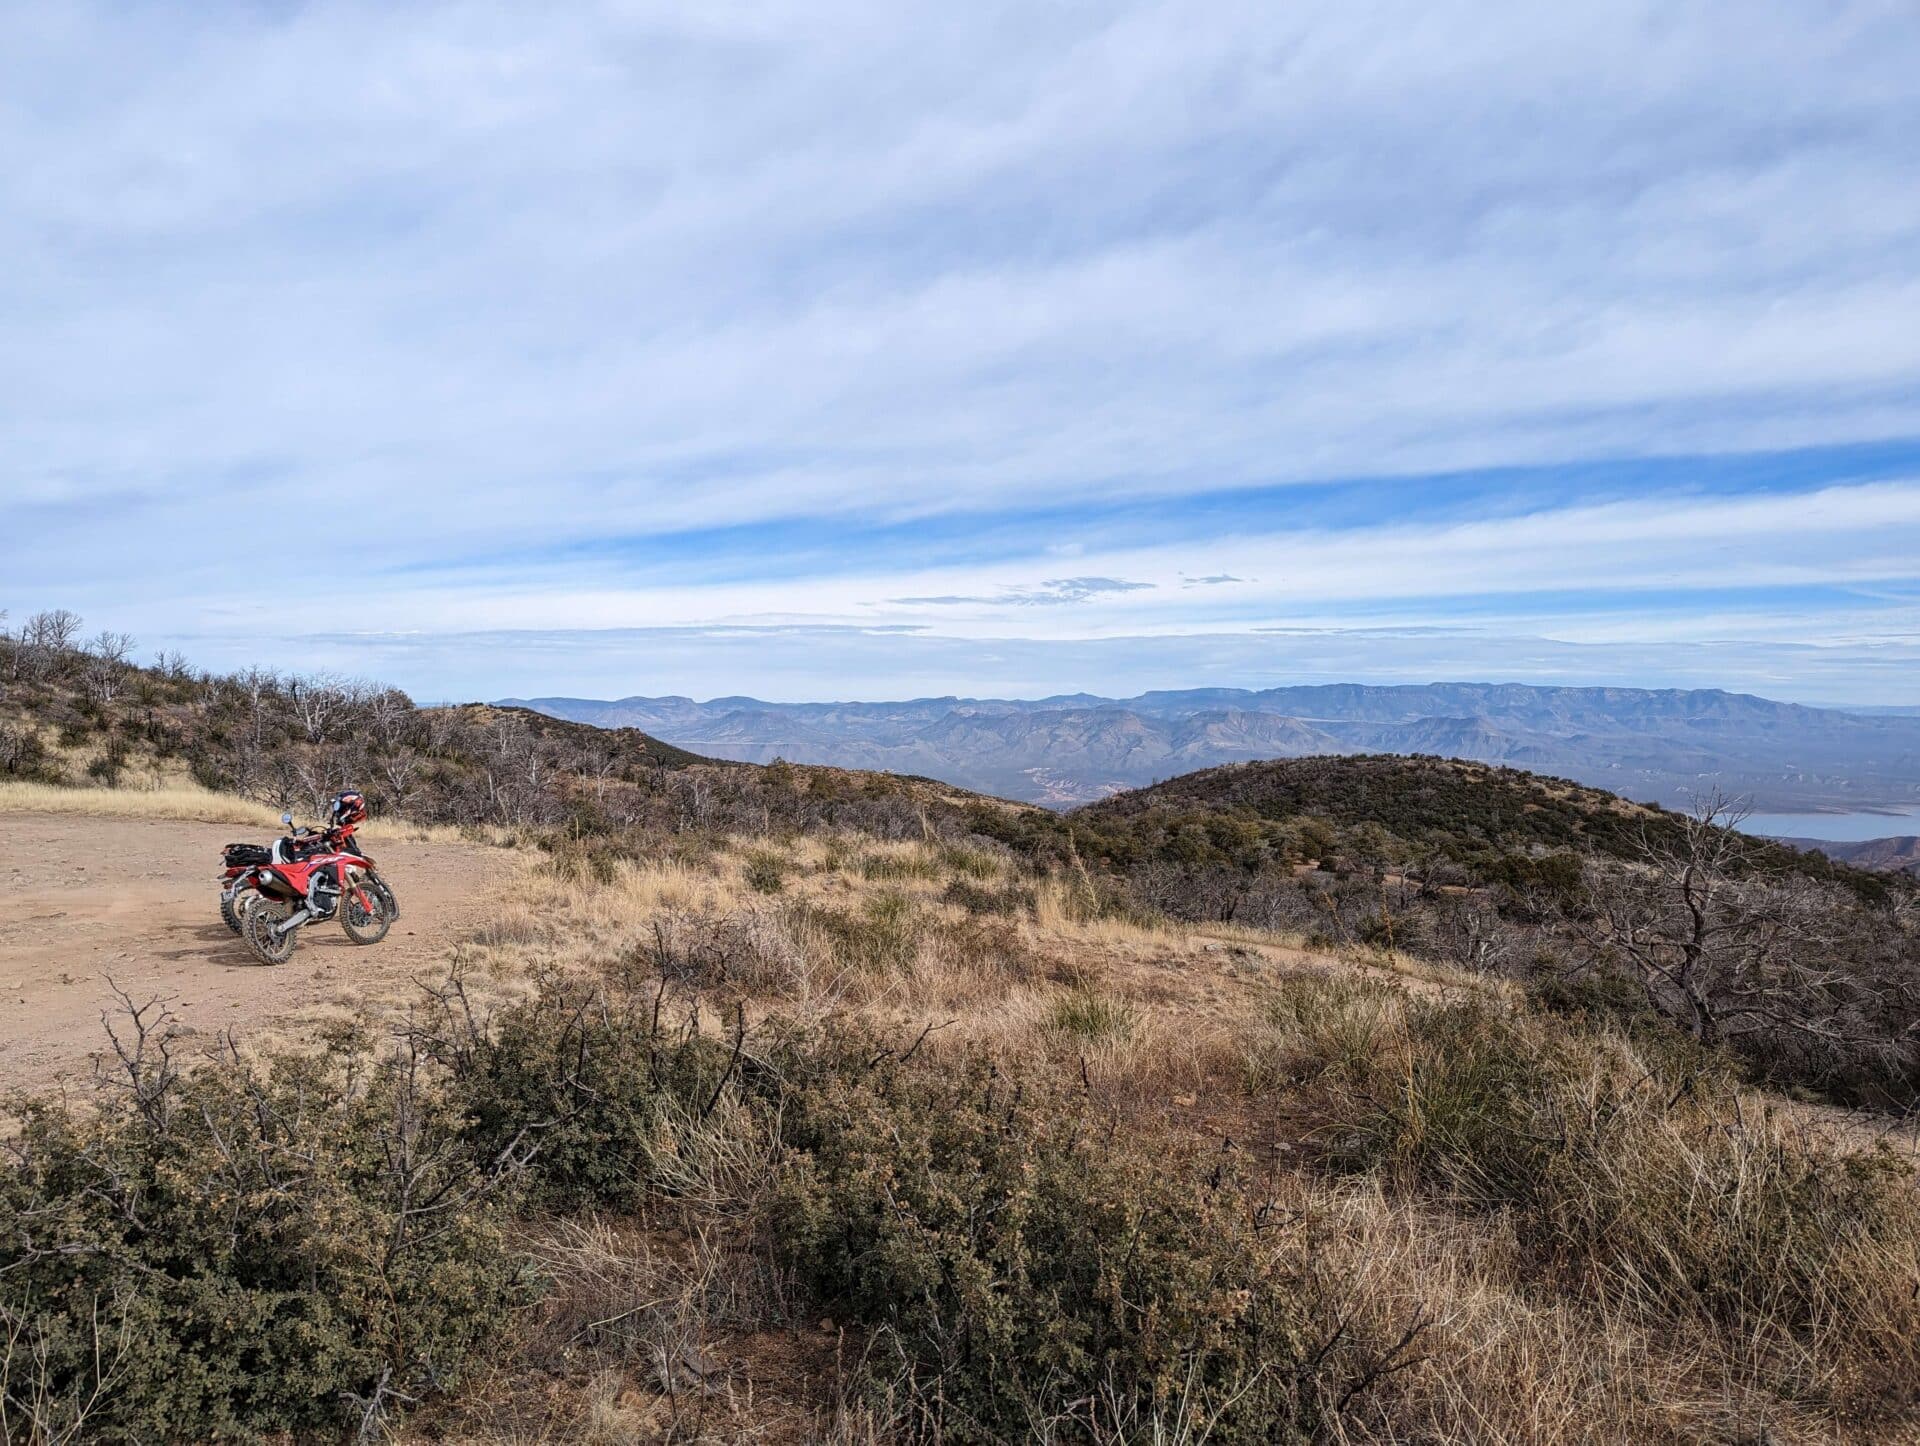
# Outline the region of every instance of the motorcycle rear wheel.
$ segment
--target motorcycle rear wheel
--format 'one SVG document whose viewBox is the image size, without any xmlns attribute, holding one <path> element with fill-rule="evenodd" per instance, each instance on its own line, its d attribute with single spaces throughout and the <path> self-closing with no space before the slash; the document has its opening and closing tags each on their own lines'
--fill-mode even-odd
<svg viewBox="0 0 1920 1446">
<path fill-rule="evenodd" d="M 297 941 L 297 929 L 278 935 L 275 929 L 293 913 L 292 905 L 260 898 L 243 913 L 243 936 L 250 950 L 263 964 L 276 965 L 286 962 L 293 952 Z"/>
<path fill-rule="evenodd" d="M 355 944 L 368 945 L 380 942 L 387 934 L 397 913 L 391 891 L 377 875 L 370 874 L 343 892 L 339 909 L 340 920 L 344 932 Z M 364 894 L 365 906 L 360 902 Z"/>
<path fill-rule="evenodd" d="M 243 932 L 241 917 L 236 908 L 236 896 L 230 896 L 223 891 L 220 900 L 219 910 L 221 919 L 231 931 L 237 935 Z"/>
</svg>

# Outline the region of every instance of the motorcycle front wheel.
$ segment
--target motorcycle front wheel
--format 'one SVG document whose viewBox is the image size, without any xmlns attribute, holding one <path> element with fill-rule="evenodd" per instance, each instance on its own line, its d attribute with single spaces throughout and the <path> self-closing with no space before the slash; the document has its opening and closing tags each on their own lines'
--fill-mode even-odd
<svg viewBox="0 0 1920 1446">
<path fill-rule="evenodd" d="M 339 911 L 343 931 L 356 944 L 366 945 L 376 943 L 383 939 L 390 929 L 398 911 L 392 892 L 378 875 L 370 873 L 344 891 Z"/>
<path fill-rule="evenodd" d="M 275 933 L 276 927 L 290 917 L 293 911 L 291 904 L 259 898 L 242 914 L 243 936 L 251 952 L 263 963 L 273 965 L 284 963 L 294 951 L 298 930 L 290 930 L 283 934 Z"/>
<path fill-rule="evenodd" d="M 224 890 L 220 898 L 219 911 L 221 919 L 233 933 L 240 934 L 244 931 L 240 915 L 236 908 L 236 896 L 230 896 Z"/>
</svg>

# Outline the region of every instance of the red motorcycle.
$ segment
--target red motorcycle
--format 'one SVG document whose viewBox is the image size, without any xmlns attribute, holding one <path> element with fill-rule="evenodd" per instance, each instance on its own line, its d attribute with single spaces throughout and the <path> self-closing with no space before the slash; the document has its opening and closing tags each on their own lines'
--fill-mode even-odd
<svg viewBox="0 0 1920 1446">
<path fill-rule="evenodd" d="M 321 832 L 298 828 L 269 848 L 248 844 L 228 845 L 222 856 L 227 866 L 221 894 L 220 915 L 263 963 L 280 964 L 292 955 L 301 927 L 339 917 L 344 932 L 357 944 L 373 944 L 384 938 L 399 914 L 397 898 L 353 837 L 367 813 L 363 797 L 351 791 L 336 796 L 329 808 L 330 826 Z M 283 822 L 292 827 L 292 815 L 283 815 Z"/>
</svg>

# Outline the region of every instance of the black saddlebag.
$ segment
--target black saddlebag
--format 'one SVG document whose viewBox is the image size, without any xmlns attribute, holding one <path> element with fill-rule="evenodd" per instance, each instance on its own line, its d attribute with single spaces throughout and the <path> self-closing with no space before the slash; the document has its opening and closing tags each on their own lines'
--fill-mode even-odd
<svg viewBox="0 0 1920 1446">
<path fill-rule="evenodd" d="M 225 865 L 230 868 L 264 865 L 271 861 L 271 851 L 265 846 L 249 843 L 234 843 L 226 846 L 222 854 Z"/>
</svg>

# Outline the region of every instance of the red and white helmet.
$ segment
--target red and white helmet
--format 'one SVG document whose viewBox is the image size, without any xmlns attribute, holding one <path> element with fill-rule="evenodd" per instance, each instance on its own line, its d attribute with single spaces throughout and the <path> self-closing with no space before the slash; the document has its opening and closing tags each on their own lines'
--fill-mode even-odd
<svg viewBox="0 0 1920 1446">
<path fill-rule="evenodd" d="M 336 794 L 329 807 L 329 820 L 332 827 L 339 828 L 365 821 L 368 816 L 368 809 L 363 795 L 357 791 L 349 790 Z"/>
</svg>

